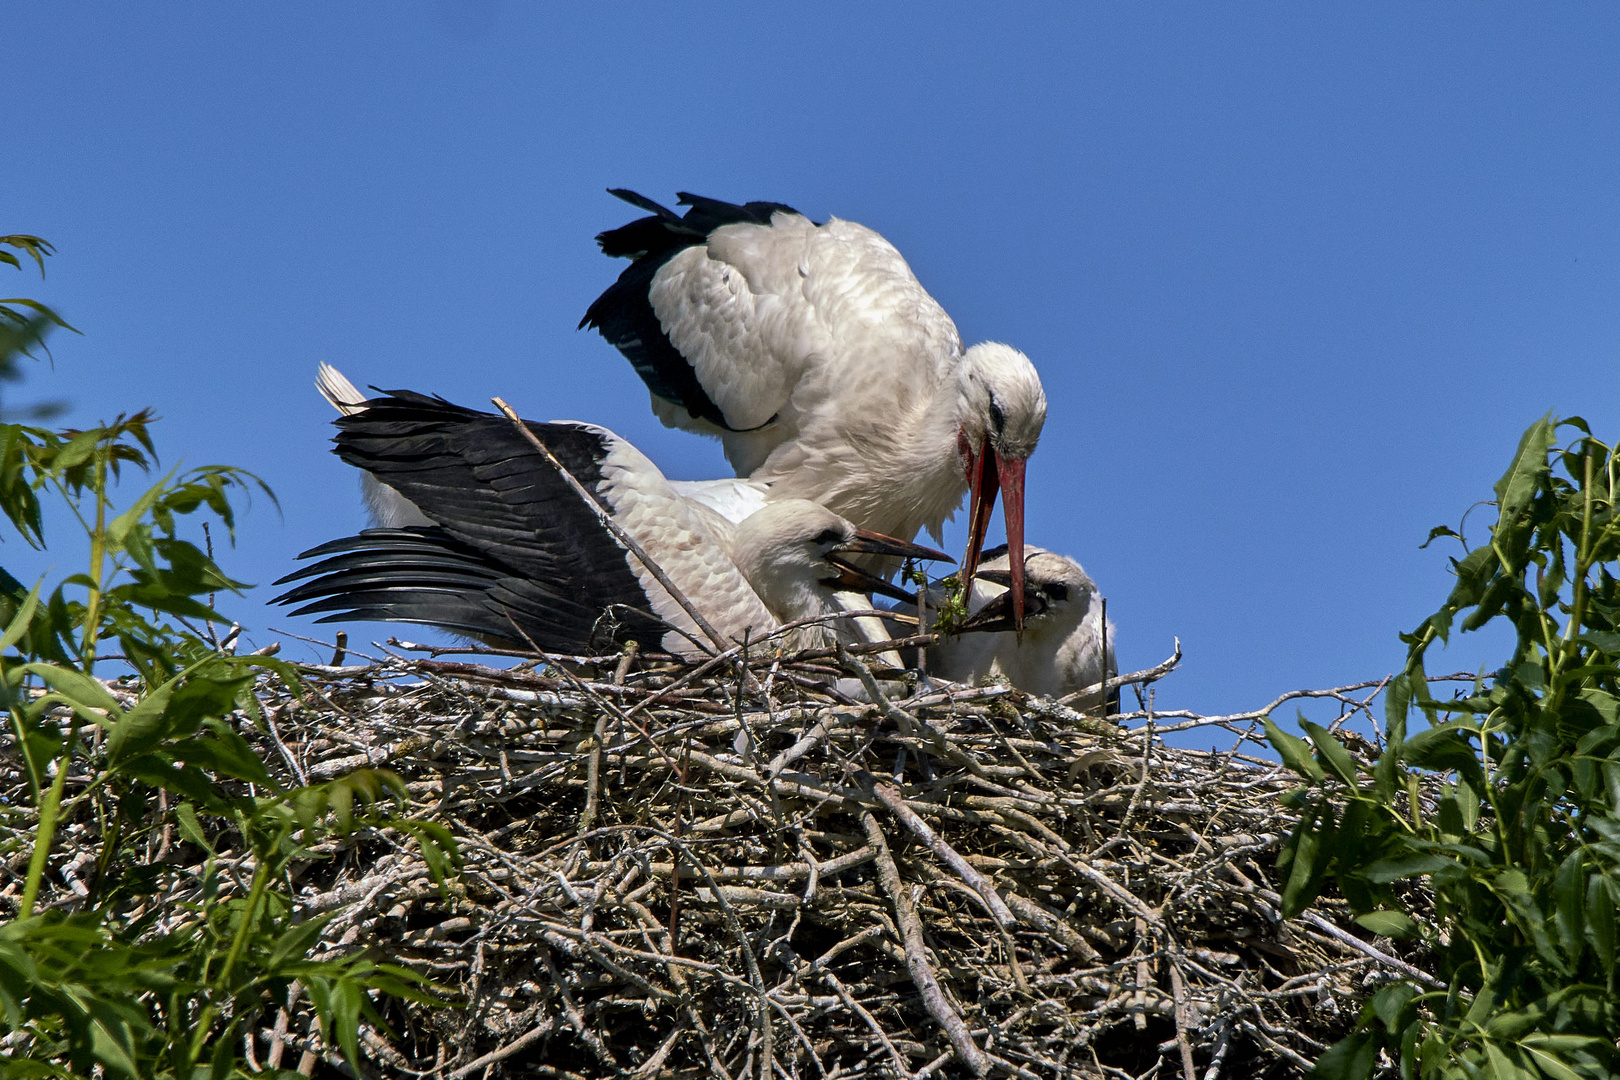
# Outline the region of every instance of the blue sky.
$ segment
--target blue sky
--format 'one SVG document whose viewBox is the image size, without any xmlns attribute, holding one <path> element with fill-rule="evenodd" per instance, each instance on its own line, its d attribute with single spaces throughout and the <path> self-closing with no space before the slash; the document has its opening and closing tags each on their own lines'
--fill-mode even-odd
<svg viewBox="0 0 1620 1080">
<path fill-rule="evenodd" d="M 1397 635 L 1434 609 L 1449 588 L 1444 551 L 1417 545 L 1489 492 L 1524 427 L 1546 411 L 1583 414 L 1607 441 L 1620 440 L 1620 68 L 1620 11 L 1605 5 L 996 5 L 608 5 L 479 3 L 8 6 L 1 232 L 35 232 L 60 248 L 44 283 L 13 273 L 0 292 L 48 300 L 81 329 L 7 401 L 66 396 L 77 424 L 152 405 L 165 462 L 241 464 L 274 486 L 285 512 L 255 503 L 226 569 L 265 585 L 293 567 L 296 552 L 362 526 L 354 478 L 326 450 L 329 414 L 310 386 L 317 361 L 331 361 L 360 383 L 431 391 L 477 407 L 498 393 L 529 417 L 589 419 L 617 430 L 682 479 L 723 473 L 717 446 L 658 426 L 629 364 L 575 323 L 620 267 L 596 253 L 592 237 L 630 215 L 604 188 L 772 200 L 869 224 L 893 240 L 970 340 L 1002 339 L 1028 352 L 1043 374 L 1051 414 L 1029 474 L 1029 539 L 1080 558 L 1108 594 L 1124 668 L 1151 665 L 1183 639 L 1185 669 L 1159 688 L 1159 705 L 1223 712 L 1258 705 L 1287 689 L 1377 678 L 1402 662 Z M 257 645 L 312 627 L 264 605 L 266 587 L 230 603 Z M 1459 668 L 1501 658 L 1502 641 L 1460 642 L 1446 659 Z M 12 539 L 0 554 L 25 581 L 46 564 Z M 355 638 L 430 632 L 359 627 Z"/>
</svg>

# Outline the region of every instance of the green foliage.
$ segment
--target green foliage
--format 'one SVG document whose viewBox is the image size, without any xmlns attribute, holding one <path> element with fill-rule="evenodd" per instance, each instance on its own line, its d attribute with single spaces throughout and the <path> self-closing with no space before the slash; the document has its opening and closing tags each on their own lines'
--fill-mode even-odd
<svg viewBox="0 0 1620 1080">
<path fill-rule="evenodd" d="M 49 353 L 44 344 L 47 335 L 56 328 L 78 332 L 49 307 L 35 300 L 19 298 L 0 299 L 0 381 L 15 382 L 23 377 L 18 361 L 23 358 L 37 359 L 40 352 Z M 46 241 L 30 235 L 0 236 L 0 263 L 22 269 L 22 258 L 32 259 L 43 278 L 45 257 L 54 254 L 54 248 Z M 31 419 L 44 419 L 62 410 L 60 403 L 44 403 L 26 411 Z"/>
<path fill-rule="evenodd" d="M 1297 915 L 1329 881 L 1342 892 L 1369 931 L 1426 947 L 1433 985 L 1396 980 L 1375 992 L 1352 1035 L 1323 1054 L 1313 1075 L 1354 1080 L 1371 1076 L 1382 1054 L 1404 1077 L 1572 1080 L 1613 1076 L 1620 1065 L 1615 910 L 1620 901 L 1620 565 L 1620 461 L 1578 418 L 1560 422 L 1547 418 L 1530 427 L 1495 491 L 1498 514 L 1489 542 L 1452 561 L 1456 583 L 1444 605 L 1408 636 L 1408 664 L 1387 688 L 1385 749 L 1367 775 L 1328 731 L 1302 720 L 1308 740 L 1289 735 L 1268 720 L 1268 735 L 1286 763 L 1307 782 L 1290 796 L 1302 816 L 1279 861 L 1286 874 L 1285 914 Z M 1446 640 L 1457 622 L 1465 632 L 1505 618 L 1517 632 L 1513 655 L 1495 675 L 1449 701 L 1431 697 L 1423 661 L 1429 646 Z M 1417 910 L 1411 901 L 1416 880 L 1432 890 L 1433 912 Z M 1428 724 L 1409 737 L 1408 716 L 1415 707 Z M 1561 427 L 1579 433 L 1566 449 L 1556 446 Z M 1459 535 L 1439 528 L 1430 537 Z"/>
<path fill-rule="evenodd" d="M 313 958 L 329 915 L 303 919 L 292 901 L 291 866 L 327 856 L 317 844 L 385 824 L 422 846 L 431 868 L 453 872 L 457 853 L 443 828 L 392 818 L 404 789 L 393 773 L 366 769 L 320 784 L 282 790 L 240 731 L 263 721 L 253 689 L 260 678 L 276 677 L 297 688 L 294 669 L 270 658 L 232 655 L 212 640 L 213 593 L 239 590 L 207 552 L 181 536 L 182 524 L 207 511 L 234 537 L 236 498 L 263 484 L 238 469 L 212 466 L 164 475 L 121 509 L 112 502 L 119 479 L 153 469 L 152 416 L 142 412 L 84 432 L 0 424 L 0 511 L 27 544 L 45 546 L 43 500 L 59 503 L 88 539 L 88 566 L 47 590 L 43 581 L 28 589 L 0 568 L 0 700 L 11 729 L 0 748 L 26 776 L 28 805 L 0 805 L 0 858 L 28 867 L 10 919 L 0 924 L 0 1077 L 221 1078 L 250 1075 L 241 1046 L 297 980 L 329 1040 L 354 1062 L 361 1019 L 383 1026 L 374 995 L 433 1001 L 422 976 L 365 951 Z M 99 850 L 80 899 L 39 909 L 53 846 L 70 826 Z M 130 673 L 110 682 L 95 674 L 103 644 L 115 641 Z M 0 238 L 38 261 L 51 249 L 32 237 Z M 188 857 L 151 858 L 154 839 L 160 837 Z M 38 312 L 30 301 L 5 301 Z"/>
</svg>

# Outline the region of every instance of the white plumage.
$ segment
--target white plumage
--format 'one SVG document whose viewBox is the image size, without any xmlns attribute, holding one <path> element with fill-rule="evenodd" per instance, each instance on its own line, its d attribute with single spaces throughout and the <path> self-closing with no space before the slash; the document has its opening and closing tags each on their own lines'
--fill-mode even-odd
<svg viewBox="0 0 1620 1080">
<path fill-rule="evenodd" d="M 988 678 L 1004 678 L 1012 685 L 1030 694 L 1055 697 L 1076 693 L 1117 674 L 1112 621 L 1104 623 L 1101 595 L 1093 581 L 1076 560 L 1030 545 L 1025 550 L 1029 609 L 1021 636 L 1012 630 L 1006 584 L 1010 574 L 1005 553 L 986 561 L 977 578 L 969 606 L 973 614 L 967 627 L 1005 627 L 1001 631 L 981 629 L 948 638 L 929 651 L 929 672 L 954 681 L 973 684 Z M 1104 700 L 1099 693 L 1078 701 L 1079 707 L 1094 707 Z"/>
<path fill-rule="evenodd" d="M 865 528 L 908 539 L 924 528 L 937 538 L 966 493 L 972 495 L 969 548 L 963 571 L 973 571 L 999 488 L 1005 490 L 1008 543 L 1022 551 L 1024 464 L 1039 439 L 1047 408 L 1039 377 L 1025 355 L 1005 345 L 984 343 L 965 350 L 953 321 L 923 288 L 895 247 L 868 227 L 834 218 L 820 226 L 780 203 L 734 205 L 682 193 L 684 217 L 631 192 L 613 193 L 654 214 L 598 237 L 605 253 L 633 258 L 632 266 L 590 308 L 582 325 L 595 326 L 630 359 L 652 392 L 654 412 L 667 424 L 718 436 L 736 473 L 761 486 L 761 498 L 810 498 Z M 1016 557 L 1011 567 L 1016 613 L 1021 613 L 1022 564 Z"/>
</svg>

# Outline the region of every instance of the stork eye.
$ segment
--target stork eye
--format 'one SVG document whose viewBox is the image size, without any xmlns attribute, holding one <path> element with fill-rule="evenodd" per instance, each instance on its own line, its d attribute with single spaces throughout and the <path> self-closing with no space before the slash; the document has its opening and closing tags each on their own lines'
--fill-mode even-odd
<svg viewBox="0 0 1620 1080">
<path fill-rule="evenodd" d="M 844 534 L 840 530 L 829 527 L 821 532 L 813 539 L 812 543 L 819 545 L 825 545 L 840 542 L 845 539 Z"/>
<path fill-rule="evenodd" d="M 1045 586 L 1043 590 L 1047 597 L 1054 601 L 1067 601 L 1069 594 L 1067 585 L 1062 583 L 1053 583 Z"/>
<path fill-rule="evenodd" d="M 1003 432 L 1005 425 L 1005 415 L 995 398 L 991 396 L 989 403 L 989 412 L 993 429 L 998 433 Z"/>
</svg>

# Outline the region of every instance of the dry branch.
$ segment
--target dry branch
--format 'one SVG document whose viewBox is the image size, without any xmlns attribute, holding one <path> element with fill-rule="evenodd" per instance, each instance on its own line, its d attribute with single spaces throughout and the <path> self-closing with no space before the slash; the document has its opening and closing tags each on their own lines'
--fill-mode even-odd
<svg viewBox="0 0 1620 1080">
<path fill-rule="evenodd" d="M 788 1078 L 995 1075 L 1053 1077 L 1291 1076 L 1347 1030 L 1368 989 L 1394 976 L 1421 977 L 1423 957 L 1366 937 L 1331 899 L 1298 920 L 1280 920 L 1273 857 L 1294 821 L 1277 796 L 1292 784 L 1274 763 L 1238 753 L 1181 750 L 1160 740 L 1164 727 L 1130 729 L 1001 687 L 880 684 L 850 652 L 782 657 L 761 641 L 692 664 L 661 656 L 578 658 L 511 669 L 387 653 L 379 663 L 311 668 L 299 693 L 268 677 L 259 687 L 263 727 L 239 714 L 235 722 L 286 786 L 379 762 L 405 779 L 414 816 L 443 823 L 458 839 L 467 869 L 448 894 L 434 887 L 414 843 L 389 830 L 367 834 L 298 869 L 295 892 L 305 914 L 338 910 L 318 953 L 370 949 L 427 972 L 461 1007 L 388 1006 L 391 1029 L 362 1040 L 373 1075 L 443 1077 L 611 1074 Z M 305 1002 L 295 992 L 255 1036 L 265 1062 L 280 1063 L 288 1047 L 330 1061 Z M 41 901 L 71 909 L 80 868 L 100 844 L 95 820 L 74 821 L 64 832 Z M 206 853 L 164 833 L 174 890 L 160 901 L 180 911 Z M 0 742 L 0 802 L 24 805 L 15 745 Z M 0 844 L 17 845 L 33 822 L 20 810 L 0 822 Z M 853 670 L 875 703 L 852 702 L 831 684 Z M 1361 708 L 1367 685 L 1317 692 Z M 225 884 L 242 857 L 227 848 L 216 858 Z M 1229 727 L 1264 713 L 1196 719 Z M 1151 682 L 1161 669 L 1109 682 Z"/>
</svg>

